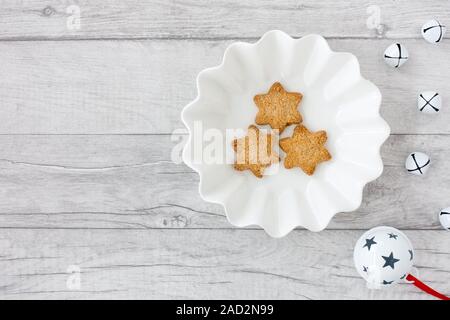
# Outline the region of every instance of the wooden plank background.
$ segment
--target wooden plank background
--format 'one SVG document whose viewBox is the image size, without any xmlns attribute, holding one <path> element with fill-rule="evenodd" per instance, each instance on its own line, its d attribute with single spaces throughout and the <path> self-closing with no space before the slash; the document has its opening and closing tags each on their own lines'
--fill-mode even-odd
<svg viewBox="0 0 450 320">
<path fill-rule="evenodd" d="M 420 38 L 419 30 L 425 19 L 436 18 L 443 20 L 450 15 L 450 8 L 448 0 L 430 0 L 425 4 L 419 0 L 353 0 L 349 1 L 319 0 L 286 0 L 282 1 L 262 0 L 187 0 L 183 1 L 169 0 L 133 0 L 123 1 L 109 0 L 99 1 L 77 0 L 2 0 L 1 37 L 8 40 L 27 39 L 99 39 L 109 38 L 120 39 L 126 38 L 183 39 L 188 38 L 211 39 L 259 38 L 264 32 L 274 29 L 281 29 L 295 37 L 307 33 L 318 33 L 327 37 L 346 38 L 371 38 L 380 36 L 378 32 L 366 28 L 367 11 L 370 6 L 380 6 L 382 23 L 386 26 L 381 34 L 393 38 Z M 67 29 L 68 8 L 72 5 L 78 5 L 82 18 L 80 30 Z"/>
<path fill-rule="evenodd" d="M 420 27 L 427 19 L 438 18 L 449 25 L 450 1 L 427 1 L 303 1 L 126 1 L 2 0 L 0 23 L 0 299 L 31 298 L 190 298 L 395 299 L 428 298 L 407 284 L 380 292 L 368 290 L 353 268 L 352 253 L 354 243 L 365 230 L 378 225 L 390 225 L 405 230 L 417 250 L 417 265 L 424 280 L 443 292 L 450 293 L 450 234 L 440 227 L 436 213 L 449 205 L 450 113 L 446 105 L 450 84 L 449 42 L 436 46 L 429 45 L 420 37 Z M 235 40 L 254 41 L 269 29 L 280 29 L 294 36 L 316 33 L 324 35 L 334 50 L 352 52 L 358 57 L 363 75 L 378 85 L 383 94 L 382 114 L 391 126 L 392 134 L 382 149 L 385 171 L 381 177 L 366 187 L 362 207 L 355 212 L 337 215 L 326 231 L 317 234 L 297 229 L 283 239 L 271 239 L 259 228 L 236 229 L 228 224 L 221 207 L 203 202 L 197 192 L 198 176 L 182 163 L 173 163 L 171 153 L 177 142 L 171 139 L 171 132 L 182 128 L 179 111 L 196 96 L 195 76 L 204 68 L 218 64 L 226 47 Z M 438 116 L 426 116 L 416 110 L 416 97 L 420 90 L 437 90 L 443 94 L 444 108 Z M 432 167 L 426 177 L 415 177 L 403 172 L 404 159 L 410 151 L 426 151 L 432 158 Z M 411 60 L 399 70 L 389 69 L 382 60 L 382 52 L 394 40 L 403 42 L 410 51 Z M 365 22 L 376 5 L 380 9 L 382 28 L 369 30 Z M 75 288 L 69 285 L 72 267 L 80 271 L 80 286 Z M 80 29 L 72 28 L 70 22 L 77 7 L 80 11 Z"/>
</svg>

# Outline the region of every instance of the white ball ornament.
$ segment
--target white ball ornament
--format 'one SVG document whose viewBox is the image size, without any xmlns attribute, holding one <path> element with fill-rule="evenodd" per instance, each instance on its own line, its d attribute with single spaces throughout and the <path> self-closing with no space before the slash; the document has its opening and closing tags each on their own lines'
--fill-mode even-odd
<svg viewBox="0 0 450 320">
<path fill-rule="evenodd" d="M 421 93 L 420 93 L 418 97 L 417 104 L 418 110 L 422 112 L 430 114 L 434 114 L 439 112 L 442 106 L 442 99 L 440 94 L 436 92 L 432 91 L 425 91 Z"/>
<path fill-rule="evenodd" d="M 390 66 L 396 68 L 400 67 L 401 66 L 408 60 L 409 56 L 409 54 L 405 46 L 399 43 L 396 43 L 392 44 L 385 50 L 384 55 L 385 62 Z"/>
<path fill-rule="evenodd" d="M 445 34 L 447 28 L 443 25 L 437 20 L 433 19 L 425 23 L 422 27 L 422 35 L 425 40 L 430 43 L 436 44 L 440 42 L 443 38 Z"/>
<path fill-rule="evenodd" d="M 424 175 L 428 170 L 429 166 L 431 162 L 429 156 L 424 153 L 420 152 L 414 152 L 409 155 L 408 156 L 405 163 L 406 170 L 410 173 L 417 175 Z"/>
<path fill-rule="evenodd" d="M 369 287 L 378 288 L 391 285 L 405 281 L 407 275 L 411 272 L 413 267 L 414 253 L 412 245 L 408 238 L 400 231 L 391 227 L 382 226 L 382 227 L 373 228 L 362 235 L 357 242 L 354 251 L 354 263 L 358 272 L 367 282 Z"/>
<path fill-rule="evenodd" d="M 449 230 L 450 230 L 450 207 L 443 209 L 439 214 L 439 219 L 441 224 L 444 229 Z"/>
</svg>

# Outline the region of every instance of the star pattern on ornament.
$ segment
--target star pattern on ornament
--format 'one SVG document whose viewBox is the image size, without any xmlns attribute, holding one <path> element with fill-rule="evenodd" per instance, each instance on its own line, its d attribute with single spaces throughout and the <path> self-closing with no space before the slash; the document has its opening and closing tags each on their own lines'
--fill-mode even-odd
<svg viewBox="0 0 450 320">
<path fill-rule="evenodd" d="M 410 255 L 410 261 L 414 260 L 413 259 L 413 251 L 412 250 L 408 250 L 408 251 Z"/>
<path fill-rule="evenodd" d="M 280 148 L 286 153 L 286 157 L 284 161 L 284 166 L 288 169 L 295 167 L 299 167 L 308 175 L 312 175 L 314 172 L 318 164 L 331 159 L 331 155 L 325 147 L 324 145 L 327 140 L 327 135 L 325 131 L 311 132 L 305 127 L 302 125 L 298 125 L 294 130 L 292 137 L 284 138 L 280 140 Z"/>
<path fill-rule="evenodd" d="M 395 281 L 389 281 L 383 280 L 383 284 L 382 282 L 383 285 L 388 285 L 393 283 Z"/>
<path fill-rule="evenodd" d="M 392 251 L 388 257 L 384 256 L 381 257 L 385 260 L 385 265 L 384 263 L 383 268 L 390 266 L 393 269 L 395 269 L 395 263 L 399 262 L 401 260 L 394 258 L 393 253 Z"/>
<path fill-rule="evenodd" d="M 254 96 L 254 102 L 259 109 L 255 120 L 256 124 L 263 125 L 270 125 L 272 129 L 278 129 L 280 133 L 289 125 L 294 124 L 298 124 L 302 122 L 302 118 L 298 110 L 298 106 L 302 99 L 302 94 L 297 92 L 287 92 L 279 82 L 274 83 L 266 94 L 261 94 Z"/>
<path fill-rule="evenodd" d="M 397 240 L 398 235 L 397 235 L 393 233 L 390 233 L 388 234 L 390 239 L 393 238 L 396 240 Z"/>
<path fill-rule="evenodd" d="M 372 237 L 371 239 L 365 239 L 366 243 L 363 247 L 363 248 L 366 247 L 368 248 L 368 251 L 370 251 L 372 245 L 376 244 L 378 243 L 374 241 L 375 237 L 376 236 Z"/>
</svg>

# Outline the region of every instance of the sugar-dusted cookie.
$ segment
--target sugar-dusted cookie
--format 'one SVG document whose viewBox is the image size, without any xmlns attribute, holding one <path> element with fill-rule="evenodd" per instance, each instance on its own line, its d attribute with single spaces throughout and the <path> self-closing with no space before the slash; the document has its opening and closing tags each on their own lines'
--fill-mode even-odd
<svg viewBox="0 0 450 320">
<path fill-rule="evenodd" d="M 311 132 L 305 127 L 302 125 L 298 125 L 295 129 L 292 137 L 284 138 L 280 140 L 280 146 L 283 151 L 286 152 L 286 157 L 284 161 L 284 166 L 288 169 L 295 167 L 300 167 L 306 174 L 311 175 L 314 173 L 316 166 L 320 163 L 331 159 L 331 155 L 325 147 L 324 145 L 327 139 L 327 135 L 325 131 Z"/>
<path fill-rule="evenodd" d="M 275 82 L 271 87 L 268 93 L 256 95 L 254 101 L 259 110 L 256 116 L 255 122 L 260 125 L 264 125 L 269 124 L 273 129 L 277 129 L 281 133 L 288 125 L 301 123 L 302 118 L 298 110 L 298 106 L 302 99 L 302 94 L 295 92 L 287 92 L 279 82 Z"/>
<path fill-rule="evenodd" d="M 240 171 L 247 170 L 251 170 L 254 175 L 260 178 L 263 176 L 265 168 L 275 163 L 278 163 L 280 159 L 277 153 L 273 151 L 272 140 L 272 135 L 261 133 L 257 126 L 251 125 L 248 129 L 247 135 L 242 138 L 233 140 L 233 148 L 236 153 L 236 158 L 234 166 L 235 169 Z"/>
</svg>

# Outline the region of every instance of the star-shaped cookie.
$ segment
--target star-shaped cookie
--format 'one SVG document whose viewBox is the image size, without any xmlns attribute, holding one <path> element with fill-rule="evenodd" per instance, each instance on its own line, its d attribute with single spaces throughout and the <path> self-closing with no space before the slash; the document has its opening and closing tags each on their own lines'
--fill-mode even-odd
<svg viewBox="0 0 450 320">
<path fill-rule="evenodd" d="M 247 135 L 242 138 L 233 140 L 232 144 L 233 148 L 236 153 L 236 158 L 234 166 L 235 169 L 241 171 L 250 169 L 255 176 L 261 178 L 263 175 L 265 168 L 275 163 L 278 163 L 280 159 L 277 153 L 273 151 L 272 140 L 272 134 L 262 134 L 256 126 L 252 125 L 249 126 Z"/>
<path fill-rule="evenodd" d="M 331 159 L 331 155 L 324 146 L 327 139 L 327 135 L 325 131 L 311 132 L 305 127 L 303 125 L 299 125 L 294 130 L 293 137 L 284 138 L 280 140 L 280 146 L 283 151 L 286 152 L 286 157 L 284 161 L 284 166 L 288 169 L 295 167 L 300 167 L 306 174 L 311 175 L 314 173 L 316 166 L 320 163 Z"/>
<path fill-rule="evenodd" d="M 259 110 L 256 116 L 255 124 L 264 125 L 269 124 L 274 129 L 278 129 L 280 133 L 289 125 L 301 123 L 302 118 L 297 108 L 302 99 L 302 94 L 295 92 L 287 92 L 279 82 L 277 82 L 272 85 L 267 94 L 261 94 L 254 96 L 254 101 Z"/>
</svg>

